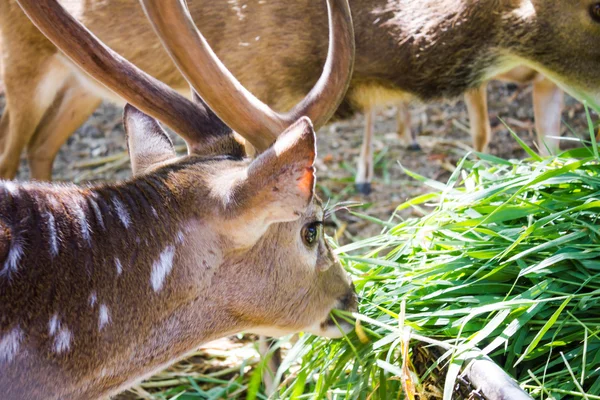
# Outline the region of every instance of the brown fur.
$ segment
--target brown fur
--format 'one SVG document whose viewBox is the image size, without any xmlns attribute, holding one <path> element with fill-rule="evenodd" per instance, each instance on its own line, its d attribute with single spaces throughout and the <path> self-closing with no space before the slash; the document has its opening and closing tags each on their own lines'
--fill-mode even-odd
<svg viewBox="0 0 600 400">
<path fill-rule="evenodd" d="M 254 160 L 246 158 L 242 147 L 231 130 L 197 95 L 191 103 L 169 89 L 154 82 L 131 65 L 106 50 L 53 2 L 27 1 L 28 10 L 40 25 L 50 22 L 49 36 L 59 31 L 60 45 L 77 47 L 80 65 L 96 77 L 108 77 L 111 88 L 127 87 L 128 100 L 145 106 L 161 104 L 162 108 L 151 107 L 157 120 L 128 105 L 124 117 L 134 178 L 123 183 L 83 188 L 70 185 L 28 184 L 0 181 L 0 366 L 0 391 L 3 399 L 89 399 L 110 396 L 183 357 L 204 342 L 242 330 L 271 335 L 289 334 L 302 330 L 322 335 L 341 336 L 329 314 L 333 309 L 356 310 L 356 296 L 351 281 L 325 241 L 321 229 L 324 212 L 319 200 L 314 197 L 316 139 L 311 120 L 303 116 L 281 132 L 277 140 Z M 59 57 L 45 59 L 56 76 L 44 77 L 32 102 L 48 127 L 53 125 L 46 112 L 40 113 L 40 105 L 53 102 L 52 113 L 67 101 L 47 94 L 78 76 Z M 192 126 L 192 132 L 183 132 L 190 155 L 178 158 L 171 142 L 157 121 L 168 115 L 182 117 L 181 126 Z M 329 99 L 336 103 L 344 92 L 344 81 Z M 10 111 L 5 120 L 13 125 L 15 115 Z M 9 137 L 8 147 L 14 146 L 15 137 Z M 194 113 L 180 113 L 182 106 Z"/>
<path fill-rule="evenodd" d="M 326 332 L 331 327 L 313 328 L 324 322 L 333 306 L 352 311 L 357 304 L 349 279 L 321 236 L 315 247 L 305 247 L 300 228 L 324 217 L 322 207 L 313 198 L 314 131 L 306 120 L 299 121 L 275 143 L 279 156 L 267 152 L 254 161 L 239 158 L 241 148 L 230 135 L 221 139 L 237 150 L 229 154 L 208 153 L 164 160 L 170 142 L 154 161 L 153 172 L 135 171 L 140 175 L 121 184 L 84 188 L 68 185 L 0 183 L 0 364 L 0 389 L 3 399 L 93 399 L 114 393 L 180 358 L 204 342 L 243 330 L 291 333 L 303 329 Z M 156 123 L 143 114 L 129 110 L 128 131 L 149 141 L 165 133 L 146 128 Z M 153 285 L 152 272 L 165 249 L 173 248 L 173 266 L 157 290 Z M 19 349 L 11 356 L 3 342 L 13 332 L 20 332 Z M 68 346 L 59 351 L 56 346 L 59 329 L 69 329 Z M 23 251 L 16 264 L 10 264 L 7 253 L 19 246 Z M 132 159 L 149 160 L 144 148 L 132 148 Z M 101 307 L 106 306 L 109 313 L 101 327 Z M 128 217 L 126 224 L 116 202 L 122 206 Z M 298 186 L 308 173 L 311 184 Z M 262 179 L 262 168 L 271 172 L 269 179 Z M 276 191 L 272 183 L 275 178 L 282 182 Z M 237 181 L 228 179 L 232 174 L 241 176 Z M 54 242 L 59 251 L 52 252 Z"/>
<path fill-rule="evenodd" d="M 517 64 L 525 63 L 536 68 L 574 93 L 600 103 L 600 83 L 596 72 L 600 54 L 596 44 L 600 35 L 600 26 L 589 18 L 588 8 L 592 1 L 532 0 L 355 0 L 351 2 L 356 35 L 356 59 L 354 76 L 346 99 L 340 110 L 346 114 L 381 102 L 414 97 L 424 100 L 457 96 Z M 240 8 L 225 2 L 193 0 L 188 2 L 192 16 L 221 60 L 245 86 L 259 98 L 276 109 L 287 110 L 306 94 L 316 81 L 327 53 L 327 27 L 325 3 L 303 0 L 292 3 L 248 1 Z M 13 0 L 0 0 L 0 28 L 4 45 L 7 110 L 3 118 L 11 123 L 0 123 L 0 138 L 11 138 L 0 161 L 0 176 L 14 176 L 20 151 L 25 146 L 46 145 L 47 141 L 31 141 L 39 121 L 49 106 L 44 104 L 35 107 L 30 102 L 37 84 L 47 72 L 48 60 L 58 52 L 28 21 Z M 112 48 L 152 75 L 179 90 L 187 90 L 187 85 L 155 37 L 136 0 L 87 1 L 65 0 L 64 4 L 73 9 L 83 5 L 79 16 L 82 22 Z M 60 144 L 69 135 L 57 132 L 45 132 Z M 56 144 L 44 162 L 48 170 Z M 34 147 L 30 152 L 32 160 L 43 151 Z M 99 88 L 93 92 L 99 97 L 111 96 Z M 371 92 L 386 90 L 385 98 Z"/>
</svg>

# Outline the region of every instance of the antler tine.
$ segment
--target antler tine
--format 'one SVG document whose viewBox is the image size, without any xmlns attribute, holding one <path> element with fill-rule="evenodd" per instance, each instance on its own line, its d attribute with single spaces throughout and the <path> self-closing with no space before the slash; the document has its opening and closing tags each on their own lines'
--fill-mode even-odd
<svg viewBox="0 0 600 400">
<path fill-rule="evenodd" d="M 330 31 L 329 50 L 323 73 L 317 83 L 303 101 L 286 114 L 281 114 L 274 111 L 242 86 L 217 57 L 195 25 L 183 0 L 140 0 L 148 17 L 161 40 L 182 73 L 215 113 L 234 130 L 250 140 L 257 149 L 264 150 L 292 123 L 302 116 L 307 116 L 313 120 L 316 129 L 326 123 L 339 105 L 348 87 L 353 68 L 354 54 L 354 34 L 350 10 L 347 0 L 327 0 Z"/>
<path fill-rule="evenodd" d="M 202 104 L 193 103 L 169 87 L 136 67 L 106 46 L 74 18 L 55 0 L 17 0 L 22 9 L 43 34 L 76 64 L 96 80 L 142 111 L 167 125 L 186 140 L 189 148 L 207 144 L 230 129 L 209 109 Z"/>
</svg>

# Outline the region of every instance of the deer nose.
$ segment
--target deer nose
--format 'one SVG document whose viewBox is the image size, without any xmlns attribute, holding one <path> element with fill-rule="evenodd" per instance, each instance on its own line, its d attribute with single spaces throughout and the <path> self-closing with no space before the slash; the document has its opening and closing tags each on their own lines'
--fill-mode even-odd
<svg viewBox="0 0 600 400">
<path fill-rule="evenodd" d="M 350 287 L 343 297 L 339 299 L 340 305 L 339 309 L 346 311 L 357 311 L 358 307 L 358 297 L 356 293 L 354 284 L 351 283 Z"/>
</svg>

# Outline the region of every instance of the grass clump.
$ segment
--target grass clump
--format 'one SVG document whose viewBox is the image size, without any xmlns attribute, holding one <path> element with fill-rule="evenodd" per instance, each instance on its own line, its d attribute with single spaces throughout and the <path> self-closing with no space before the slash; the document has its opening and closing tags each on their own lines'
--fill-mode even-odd
<svg viewBox="0 0 600 400">
<path fill-rule="evenodd" d="M 487 354 L 535 398 L 554 399 L 600 399 L 600 169 L 597 146 L 562 153 L 559 157 L 543 159 L 531 152 L 532 158 L 525 161 L 509 161 L 482 154 L 476 159 L 465 157 L 445 185 L 411 174 L 435 189 L 435 193 L 424 195 L 402 204 L 398 209 L 415 208 L 425 217 L 405 220 L 398 225 L 383 221 L 384 230 L 380 236 L 338 248 L 338 254 L 352 275 L 360 297 L 360 315 L 337 315 L 348 320 L 358 318 L 361 326 L 343 340 L 330 341 L 306 335 L 289 352 L 280 371 L 288 374 L 275 397 L 295 399 L 346 399 L 451 398 L 462 397 L 456 389 L 465 361 L 479 354 Z"/>
</svg>

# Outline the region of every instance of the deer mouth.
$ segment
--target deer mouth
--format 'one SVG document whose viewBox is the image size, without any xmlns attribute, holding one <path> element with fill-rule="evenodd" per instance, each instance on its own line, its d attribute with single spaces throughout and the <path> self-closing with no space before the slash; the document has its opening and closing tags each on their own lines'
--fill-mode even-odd
<svg viewBox="0 0 600 400">
<path fill-rule="evenodd" d="M 356 292 L 354 284 L 352 283 L 349 289 L 343 297 L 338 300 L 338 306 L 334 308 L 344 311 L 354 312 L 358 310 L 358 296 Z"/>
<path fill-rule="evenodd" d="M 339 338 L 353 330 L 353 324 L 339 318 L 334 318 L 330 312 L 327 317 L 307 331 L 310 333 L 320 336 L 331 338 Z M 338 310 L 350 312 L 355 312 L 358 308 L 358 298 L 353 285 L 352 285 L 344 296 L 337 300 L 335 305 L 332 310 Z"/>
<path fill-rule="evenodd" d="M 305 330 L 307 332 L 317 336 L 329 338 L 334 339 L 340 338 L 352 331 L 353 325 L 345 321 L 341 320 L 334 320 L 330 315 L 326 319 L 320 322 Z"/>
</svg>

